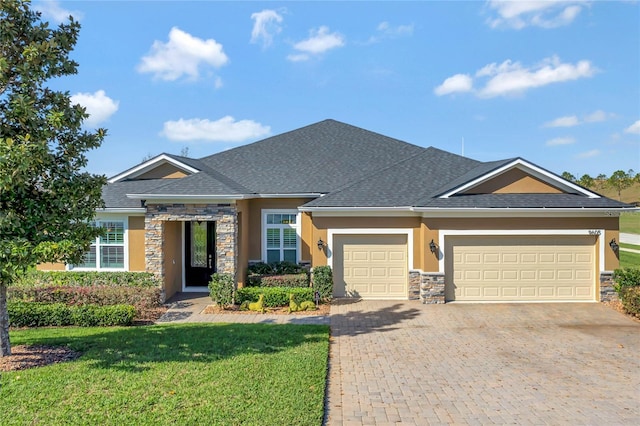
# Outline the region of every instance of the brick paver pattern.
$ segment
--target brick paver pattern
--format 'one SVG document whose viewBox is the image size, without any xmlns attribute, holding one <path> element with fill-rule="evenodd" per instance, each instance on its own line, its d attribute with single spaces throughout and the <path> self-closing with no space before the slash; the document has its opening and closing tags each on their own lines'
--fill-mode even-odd
<svg viewBox="0 0 640 426">
<path fill-rule="evenodd" d="M 593 303 L 501 304 L 462 304 L 426 305 L 409 301 L 362 301 L 355 303 L 343 300 L 331 307 L 331 343 L 326 425 L 424 425 L 435 424 L 602 425 L 640 425 L 640 323 L 601 304 Z"/>
</svg>

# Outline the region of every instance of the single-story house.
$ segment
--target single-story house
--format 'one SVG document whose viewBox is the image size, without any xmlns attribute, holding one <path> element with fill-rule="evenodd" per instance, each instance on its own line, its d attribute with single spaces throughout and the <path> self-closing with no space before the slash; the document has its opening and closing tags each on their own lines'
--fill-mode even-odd
<svg viewBox="0 0 640 426">
<path fill-rule="evenodd" d="M 612 294 L 611 273 L 619 264 L 616 242 L 619 238 L 619 214 L 634 207 L 599 195 L 522 158 L 483 162 L 431 147 L 424 148 L 330 119 L 199 159 L 163 153 L 111 178 L 102 193 L 106 207 L 97 213 L 96 224 L 107 228 L 106 234 L 94 242 L 81 265 L 41 265 L 50 269 L 153 272 L 161 279 L 167 299 L 177 292 L 205 291 L 211 273 L 233 273 L 239 287 L 245 284 L 247 268 L 251 262 L 290 261 L 314 266 L 331 265 L 334 274 L 334 296 L 379 299 L 421 299 L 426 303 L 457 301 L 600 301 Z"/>
</svg>

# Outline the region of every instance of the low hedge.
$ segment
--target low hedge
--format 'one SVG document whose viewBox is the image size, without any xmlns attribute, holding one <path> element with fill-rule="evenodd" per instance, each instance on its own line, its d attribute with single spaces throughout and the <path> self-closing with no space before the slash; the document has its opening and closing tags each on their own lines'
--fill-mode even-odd
<svg viewBox="0 0 640 426">
<path fill-rule="evenodd" d="M 7 289 L 8 300 L 15 301 L 51 303 L 62 303 L 68 305 L 96 305 L 103 306 L 124 304 L 125 305 L 132 305 L 139 309 L 155 308 L 161 305 L 161 289 L 156 287 L 134 287 L 97 285 L 89 287 L 61 286 L 50 285 L 48 286 L 12 286 Z"/>
<path fill-rule="evenodd" d="M 144 287 L 161 287 L 161 283 L 153 274 L 145 272 L 108 272 L 86 271 L 46 271 L 32 270 L 17 279 L 12 285 L 18 287 L 51 286 L 74 287 L 105 286 Z"/>
<path fill-rule="evenodd" d="M 71 306 L 60 303 L 16 302 L 8 302 L 7 306 L 9 317 L 9 325 L 13 327 L 67 326 L 73 325 L 86 327 L 93 326 L 124 326 L 132 324 L 136 312 L 135 307 L 128 305 L 99 306 L 95 305 Z"/>
<path fill-rule="evenodd" d="M 640 318 L 640 286 L 629 286 L 625 287 L 621 287 L 618 291 L 618 295 L 620 300 L 626 311 L 626 312 L 639 318 Z"/>
<path fill-rule="evenodd" d="M 301 273 L 305 271 L 304 267 L 295 263 L 286 261 L 280 261 L 278 262 L 267 263 L 261 262 L 255 263 L 248 265 L 248 273 L 251 275 L 255 274 L 260 275 L 284 275 Z"/>
<path fill-rule="evenodd" d="M 309 278 L 307 273 L 303 273 L 279 275 L 248 275 L 247 285 L 251 287 L 287 287 L 291 288 L 300 287 L 309 287 Z"/>
<path fill-rule="evenodd" d="M 264 293 L 264 305 L 267 307 L 274 307 L 289 306 L 289 295 L 293 293 L 298 303 L 305 301 L 314 301 L 314 291 L 312 288 L 288 287 L 245 287 L 236 290 L 236 303 L 240 304 L 245 301 L 254 302 L 258 301 L 259 295 Z"/>
</svg>

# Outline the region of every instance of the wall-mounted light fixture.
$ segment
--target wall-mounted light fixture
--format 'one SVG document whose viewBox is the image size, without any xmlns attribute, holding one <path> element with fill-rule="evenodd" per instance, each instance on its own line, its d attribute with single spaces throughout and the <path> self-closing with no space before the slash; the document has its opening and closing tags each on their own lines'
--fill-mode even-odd
<svg viewBox="0 0 640 426">
<path fill-rule="evenodd" d="M 145 199 L 141 199 L 140 202 L 141 204 L 141 208 L 145 208 L 146 206 L 146 201 Z"/>
<path fill-rule="evenodd" d="M 320 238 L 317 243 L 317 246 L 319 250 L 323 250 L 324 246 L 325 246 L 325 242 Z"/>
<path fill-rule="evenodd" d="M 617 244 L 615 237 L 610 242 L 609 244 L 612 250 L 617 253 L 619 248 L 618 242 Z"/>
<path fill-rule="evenodd" d="M 435 254 L 437 251 L 437 247 L 433 239 L 432 239 L 430 243 L 429 244 L 429 248 L 431 252 L 431 253 Z"/>
</svg>

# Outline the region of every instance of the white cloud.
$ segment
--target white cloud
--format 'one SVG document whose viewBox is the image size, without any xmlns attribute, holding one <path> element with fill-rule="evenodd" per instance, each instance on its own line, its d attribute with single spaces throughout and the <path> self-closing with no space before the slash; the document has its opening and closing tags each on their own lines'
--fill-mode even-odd
<svg viewBox="0 0 640 426">
<path fill-rule="evenodd" d="M 224 142 L 242 142 L 247 140 L 265 136 L 270 134 L 271 130 L 269 126 L 264 126 L 252 120 L 243 120 L 237 121 L 231 116 L 226 116 L 218 120 L 214 121 L 206 119 L 180 119 L 176 121 L 168 121 L 164 123 L 163 130 L 160 134 L 173 141 L 201 141 Z"/>
<path fill-rule="evenodd" d="M 575 139 L 572 137 L 559 137 L 547 141 L 545 146 L 553 146 L 566 145 L 575 143 Z"/>
<path fill-rule="evenodd" d="M 577 116 L 566 116 L 557 118 L 551 121 L 544 124 L 544 127 L 570 127 L 577 126 L 580 122 Z"/>
<path fill-rule="evenodd" d="M 602 110 L 597 110 L 592 113 L 584 116 L 582 120 L 575 115 L 571 116 L 565 116 L 557 118 L 551 121 L 544 124 L 543 127 L 572 127 L 586 123 L 591 123 L 602 122 L 614 117 L 615 117 L 615 114 L 606 112 Z"/>
<path fill-rule="evenodd" d="M 591 158 L 600 155 L 600 150 L 596 149 L 595 149 L 581 153 L 576 156 L 579 158 Z"/>
<path fill-rule="evenodd" d="M 637 120 L 637 121 L 628 127 L 623 131 L 626 133 L 635 134 L 639 134 L 640 136 L 640 120 Z"/>
<path fill-rule="evenodd" d="M 475 79 L 487 79 L 483 88 L 474 91 L 477 96 L 483 98 L 490 98 L 500 96 L 507 96 L 520 95 L 530 89 L 545 86 L 550 84 L 564 82 L 593 76 L 597 71 L 590 61 L 584 60 L 580 61 L 575 64 L 567 63 L 561 63 L 558 57 L 554 56 L 545 59 L 538 64 L 526 68 L 520 63 L 507 60 L 499 64 L 493 63 L 486 65 L 478 70 L 475 74 Z M 457 81 L 464 82 L 463 89 L 458 91 L 469 91 L 474 81 L 468 76 L 463 80 L 461 76 L 465 74 L 458 74 L 447 79 L 444 83 L 436 88 L 436 95 L 439 89 L 445 87 L 448 81 L 452 84 Z M 441 91 L 442 94 L 454 93 L 455 91 Z"/>
<path fill-rule="evenodd" d="M 447 94 L 468 92 L 472 90 L 473 86 L 473 82 L 472 78 L 468 75 L 464 74 L 457 74 L 453 76 L 446 79 L 442 84 L 438 86 L 434 89 L 434 93 L 438 96 L 442 96 Z"/>
<path fill-rule="evenodd" d="M 310 59 L 313 55 L 319 55 L 329 50 L 341 47 L 345 45 L 344 37 L 337 32 L 329 33 L 329 28 L 325 26 L 322 26 L 317 29 L 310 30 L 310 37 L 294 44 L 293 48 L 300 53 L 290 54 L 287 58 L 291 61 L 302 61 Z"/>
<path fill-rule="evenodd" d="M 581 78 L 590 77 L 595 74 L 596 70 L 589 61 L 583 60 L 574 65 L 569 63 L 561 63 L 557 57 L 546 58 L 541 64 L 527 68 L 522 66 L 519 62 L 512 63 L 508 60 L 491 70 L 490 79 L 479 93 L 480 97 L 489 98 L 493 97 L 520 94 L 531 88 L 542 87 L 550 84 L 574 80 Z"/>
<path fill-rule="evenodd" d="M 198 78 L 200 73 L 200 67 L 207 65 L 214 68 L 219 68 L 228 63 L 228 58 L 223 51 L 223 46 L 212 39 L 204 40 L 193 36 L 174 26 L 169 33 L 169 41 L 165 43 L 160 41 L 154 41 L 149 54 L 143 57 L 136 70 L 141 73 L 153 73 L 154 77 L 167 81 L 175 81 L 184 75 L 194 80 Z"/>
<path fill-rule="evenodd" d="M 554 28 L 571 24 L 583 9 L 588 5 L 589 1 L 575 0 L 562 0 L 524 1 L 502 0 L 489 0 L 487 3 L 489 9 L 498 15 L 488 19 L 487 22 L 492 28 L 501 28 L 505 27 L 519 30 L 528 26 L 534 26 L 547 29 Z"/>
<path fill-rule="evenodd" d="M 43 17 L 57 23 L 67 22 L 70 15 L 77 21 L 81 20 L 83 17 L 83 13 L 79 11 L 65 9 L 61 7 L 58 1 L 52 0 L 48 1 L 41 1 L 34 3 L 33 7 L 36 11 L 41 12 Z"/>
<path fill-rule="evenodd" d="M 598 110 L 584 117 L 584 122 L 587 123 L 600 122 L 605 121 L 610 118 L 612 118 L 616 115 L 612 113 L 608 113 L 602 110 Z"/>
<path fill-rule="evenodd" d="M 85 108 L 89 116 L 84 122 L 88 127 L 94 127 L 108 120 L 119 108 L 119 101 L 115 101 L 107 96 L 106 95 L 104 90 L 99 90 L 94 93 L 79 93 L 75 94 L 70 97 L 72 104 L 79 104 Z"/>
<path fill-rule="evenodd" d="M 392 26 L 388 22 L 384 21 L 379 23 L 376 29 L 378 34 L 370 37 L 367 43 L 370 44 L 379 42 L 384 39 L 391 39 L 401 37 L 409 36 L 413 34 L 414 28 L 413 24 L 408 25 L 404 25 Z"/>
<path fill-rule="evenodd" d="M 281 28 L 279 24 L 283 22 L 283 18 L 280 14 L 273 10 L 266 9 L 262 11 L 251 14 L 251 19 L 254 20 L 254 24 L 251 36 L 251 43 L 257 43 L 262 42 L 263 47 L 267 47 L 271 45 L 273 41 L 273 35 L 281 32 Z"/>
</svg>

